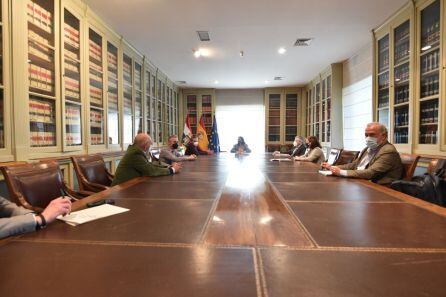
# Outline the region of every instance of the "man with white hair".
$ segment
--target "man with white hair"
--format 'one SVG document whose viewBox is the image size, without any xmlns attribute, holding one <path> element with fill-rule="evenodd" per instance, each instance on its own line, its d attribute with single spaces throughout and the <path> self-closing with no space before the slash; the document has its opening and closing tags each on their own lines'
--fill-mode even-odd
<svg viewBox="0 0 446 297">
<path fill-rule="evenodd" d="M 393 145 L 389 143 L 387 139 L 388 135 L 387 128 L 380 123 L 373 122 L 368 124 L 365 130 L 366 143 L 366 147 L 357 159 L 351 163 L 338 166 L 332 166 L 327 163 L 323 163 L 322 166 L 332 171 L 333 174 L 339 176 L 365 179 L 370 180 L 379 184 L 389 184 L 393 181 L 402 178 L 404 170 L 399 153 Z"/>
<path fill-rule="evenodd" d="M 120 162 L 116 171 L 115 176 L 112 182 L 112 186 L 117 185 L 137 177 L 146 176 L 161 176 L 174 174 L 180 172 L 181 168 L 181 164 L 175 163 L 169 166 L 163 163 L 156 164 L 152 162 L 150 162 L 147 156 L 147 152 L 153 143 L 151 137 L 145 133 L 138 133 L 135 138 L 133 144 L 129 146 L 124 156 Z"/>
</svg>

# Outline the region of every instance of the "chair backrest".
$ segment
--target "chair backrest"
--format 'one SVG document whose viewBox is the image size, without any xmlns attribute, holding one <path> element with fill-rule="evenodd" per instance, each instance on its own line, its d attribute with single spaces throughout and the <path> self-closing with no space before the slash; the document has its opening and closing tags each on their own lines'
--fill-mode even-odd
<svg viewBox="0 0 446 297">
<path fill-rule="evenodd" d="M 408 180 L 412 178 L 418 163 L 420 157 L 421 156 L 412 154 L 400 153 L 401 160 L 404 168 L 404 174 L 403 179 Z"/>
<path fill-rule="evenodd" d="M 55 162 L 42 162 L 33 164 L 29 163 L 15 166 L 4 166 L 0 168 L 4 176 L 12 199 L 18 204 L 35 211 L 41 211 L 54 199 L 61 196 L 62 190 L 66 193 L 67 187 L 64 181 L 63 176 L 58 164 Z"/>
<path fill-rule="evenodd" d="M 342 149 L 335 148 L 331 148 L 326 162 L 331 165 L 334 165 L 339 157 L 342 151 Z"/>
<path fill-rule="evenodd" d="M 334 165 L 342 165 L 347 164 L 352 162 L 357 159 L 361 151 L 351 151 L 343 149 L 341 152 Z"/>
<path fill-rule="evenodd" d="M 85 182 L 103 185 L 107 187 L 111 186 L 112 178 L 110 177 L 111 175 L 108 171 L 102 156 L 98 155 L 84 155 L 80 156 L 75 156 L 71 157 L 78 179 L 79 186 L 81 190 L 83 190 L 88 187 Z"/>
</svg>

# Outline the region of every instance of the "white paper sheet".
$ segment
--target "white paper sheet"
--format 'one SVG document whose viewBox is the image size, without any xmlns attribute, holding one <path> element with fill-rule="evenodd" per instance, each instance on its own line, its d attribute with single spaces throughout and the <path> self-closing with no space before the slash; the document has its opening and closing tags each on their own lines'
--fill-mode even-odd
<svg viewBox="0 0 446 297">
<path fill-rule="evenodd" d="M 270 161 L 276 161 L 283 162 L 281 161 L 289 162 L 293 160 L 289 159 L 270 159 Z"/>
<path fill-rule="evenodd" d="M 326 170 L 319 170 L 319 173 L 326 176 L 329 176 L 333 174 L 332 171 Z"/>
<path fill-rule="evenodd" d="M 75 226 L 88 222 L 109 216 L 129 211 L 129 209 L 124 208 L 108 204 L 104 204 L 99 206 L 85 209 L 79 211 L 73 212 L 66 216 L 60 216 L 56 218 L 63 221 L 70 225 Z"/>
</svg>

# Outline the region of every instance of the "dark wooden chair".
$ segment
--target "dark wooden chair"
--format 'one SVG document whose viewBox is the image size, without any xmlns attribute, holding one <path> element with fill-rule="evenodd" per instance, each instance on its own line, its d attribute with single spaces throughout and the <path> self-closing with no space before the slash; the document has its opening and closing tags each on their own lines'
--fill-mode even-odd
<svg viewBox="0 0 446 297">
<path fill-rule="evenodd" d="M 331 148 L 326 161 L 329 165 L 334 165 L 339 157 L 342 151 L 342 149 L 335 148 Z"/>
<path fill-rule="evenodd" d="M 92 192 L 85 192 L 81 191 L 77 192 L 69 188 L 65 182 L 59 166 L 56 162 L 42 162 L 38 163 L 29 163 L 18 165 L 8 166 L 4 166 L 0 168 L 4 176 L 12 201 L 26 208 L 40 213 L 54 199 L 60 197 L 63 193 L 68 196 L 73 198 L 80 199 L 89 196 Z"/>
<path fill-rule="evenodd" d="M 108 189 L 111 185 L 112 181 L 114 177 L 108 170 L 103 159 L 101 155 L 84 155 L 80 156 L 75 156 L 71 157 L 77 177 L 80 190 L 95 192 L 99 192 Z"/>
<path fill-rule="evenodd" d="M 356 151 L 342 150 L 334 165 L 342 165 L 350 163 L 357 159 L 360 153 L 359 151 Z"/>
<path fill-rule="evenodd" d="M 406 180 L 411 180 L 412 178 L 418 163 L 420 157 L 421 156 L 412 154 L 400 153 L 401 160 L 404 168 L 404 172 L 403 179 Z"/>
</svg>

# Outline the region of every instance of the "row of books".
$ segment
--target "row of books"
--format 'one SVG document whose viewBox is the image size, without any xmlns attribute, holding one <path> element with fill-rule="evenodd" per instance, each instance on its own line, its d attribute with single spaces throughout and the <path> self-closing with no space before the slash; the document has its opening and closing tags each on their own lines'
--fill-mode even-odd
<svg viewBox="0 0 446 297">
<path fill-rule="evenodd" d="M 66 145 L 70 146 L 75 145 L 80 145 L 82 144 L 81 133 L 72 133 L 66 132 L 65 137 Z"/>
<path fill-rule="evenodd" d="M 50 103 L 51 102 L 39 101 L 30 99 L 29 102 L 29 109 L 30 121 L 35 122 L 54 124 L 55 120 L 54 108 L 54 104 Z"/>
<path fill-rule="evenodd" d="M 396 122 L 394 123 L 395 127 L 408 126 L 409 124 L 409 110 L 406 108 L 402 109 L 399 109 L 395 110 L 395 115 L 394 113 L 395 118 L 394 120 Z"/>
<path fill-rule="evenodd" d="M 395 77 L 395 81 L 396 83 L 405 81 L 409 80 L 410 71 L 409 70 L 409 63 L 407 63 L 395 69 L 395 74 L 394 72 Z"/>
<path fill-rule="evenodd" d="M 426 45 L 430 45 L 435 43 L 439 41 L 440 39 L 440 23 L 438 19 L 436 21 L 431 23 L 426 29 L 426 31 L 423 30 L 422 41 L 423 47 Z"/>
<path fill-rule="evenodd" d="M 399 64 L 402 61 L 409 57 L 410 51 L 410 44 L 409 39 L 408 41 L 403 43 L 396 47 L 395 52 L 395 64 Z"/>
<path fill-rule="evenodd" d="M 91 70 L 89 71 L 90 75 L 90 79 L 95 81 L 99 84 L 102 84 L 102 74 L 93 70 Z"/>
<path fill-rule="evenodd" d="M 52 31 L 53 25 L 53 17 L 52 13 L 39 5 L 33 1 L 29 0 L 27 2 L 27 13 L 28 21 L 43 30 L 49 33 L 53 32 Z"/>
<path fill-rule="evenodd" d="M 397 88 L 395 91 L 395 104 L 399 104 L 404 103 L 409 101 L 409 85 L 405 85 L 405 86 Z"/>
<path fill-rule="evenodd" d="M 35 147 L 50 146 L 55 146 L 56 144 L 56 133 L 51 131 L 38 130 L 36 131 L 32 129 L 34 129 L 32 126 L 31 130 L 30 135 L 31 146 Z"/>
<path fill-rule="evenodd" d="M 64 26 L 64 32 L 65 42 L 73 47 L 78 49 L 79 47 L 80 42 L 79 35 L 79 30 L 73 27 L 69 24 L 65 23 Z"/>
<path fill-rule="evenodd" d="M 388 69 L 390 60 L 389 59 L 389 55 L 388 51 L 385 52 L 380 54 L 379 59 L 379 72 L 382 72 Z"/>
<path fill-rule="evenodd" d="M 381 74 L 378 78 L 378 85 L 380 90 L 389 88 L 389 72 L 388 72 Z"/>
<path fill-rule="evenodd" d="M 102 61 L 102 46 L 90 39 L 89 42 L 89 53 L 90 57 L 91 57 L 98 61 Z"/>
<path fill-rule="evenodd" d="M 440 54 L 439 50 L 436 50 L 422 57 L 421 66 L 422 73 L 426 73 L 437 69 L 439 68 L 440 57 L 439 54 Z"/>
<path fill-rule="evenodd" d="M 394 133 L 394 143 L 408 143 L 409 139 L 409 135 L 408 130 L 406 127 L 404 130 L 396 130 Z"/>
<path fill-rule="evenodd" d="M 53 50 L 44 44 L 35 40 L 35 38 L 33 38 L 33 35 L 38 36 L 38 34 L 37 34 L 32 31 L 27 31 L 29 32 L 29 36 L 28 49 L 29 54 L 33 55 L 47 62 L 52 63 L 54 59 L 54 55 Z"/>
<path fill-rule="evenodd" d="M 76 73 L 79 74 L 80 72 L 80 67 L 79 63 L 76 62 L 71 59 L 70 59 L 66 57 L 64 60 L 65 64 L 64 65 L 65 69 Z"/>
<path fill-rule="evenodd" d="M 408 37 L 409 37 L 410 31 L 410 26 L 407 22 L 404 26 L 403 24 L 404 27 L 400 26 L 395 32 L 395 37 L 393 38 L 397 41 L 405 39 Z"/>
<path fill-rule="evenodd" d="M 65 109 L 65 124 L 68 125 L 81 125 L 81 111 L 79 107 L 75 107 L 73 106 L 67 105 Z"/>
<path fill-rule="evenodd" d="M 439 93 L 439 78 L 438 73 L 437 75 L 426 78 L 421 81 L 421 96 L 422 98 L 431 96 L 436 95 Z"/>
<path fill-rule="evenodd" d="M 117 94 L 109 92 L 108 95 L 108 104 L 109 110 L 112 110 L 117 111 L 118 109 L 118 98 Z"/>
<path fill-rule="evenodd" d="M 438 103 L 439 102 L 435 101 L 434 102 L 430 102 L 422 104 L 421 103 L 420 112 L 420 120 L 422 124 L 437 123 L 438 121 Z"/>
<path fill-rule="evenodd" d="M 92 145 L 99 144 L 103 144 L 103 135 L 101 134 L 96 134 L 96 133 L 94 134 L 90 133 L 90 142 Z"/>
<path fill-rule="evenodd" d="M 205 113 L 212 113 L 212 106 L 202 106 L 202 112 Z"/>
<path fill-rule="evenodd" d="M 90 102 L 93 104 L 102 105 L 102 89 L 92 86 L 90 86 Z"/>
<path fill-rule="evenodd" d="M 117 69 L 118 67 L 118 63 L 117 56 L 116 54 L 109 51 L 107 53 L 107 57 L 108 65 L 112 67 L 113 69 Z"/>
<path fill-rule="evenodd" d="M 435 125 L 434 129 L 421 129 L 420 131 L 419 142 L 422 144 L 436 144 L 437 142 L 437 130 Z"/>
<path fill-rule="evenodd" d="M 142 88 L 142 78 L 141 80 L 142 76 L 141 69 L 138 69 L 138 67 L 135 67 L 135 87 L 137 90 L 141 90 Z"/>
<path fill-rule="evenodd" d="M 98 128 L 102 128 L 103 122 L 103 116 L 101 111 L 90 110 L 90 126 L 93 127 Z"/>
<path fill-rule="evenodd" d="M 30 63 L 28 67 L 30 84 L 30 87 L 50 92 L 52 92 L 54 87 L 54 83 L 53 72 L 49 70 Z"/>
<path fill-rule="evenodd" d="M 65 95 L 75 99 L 80 99 L 80 86 L 79 81 L 70 77 L 66 76 L 64 77 L 65 85 Z"/>
</svg>

